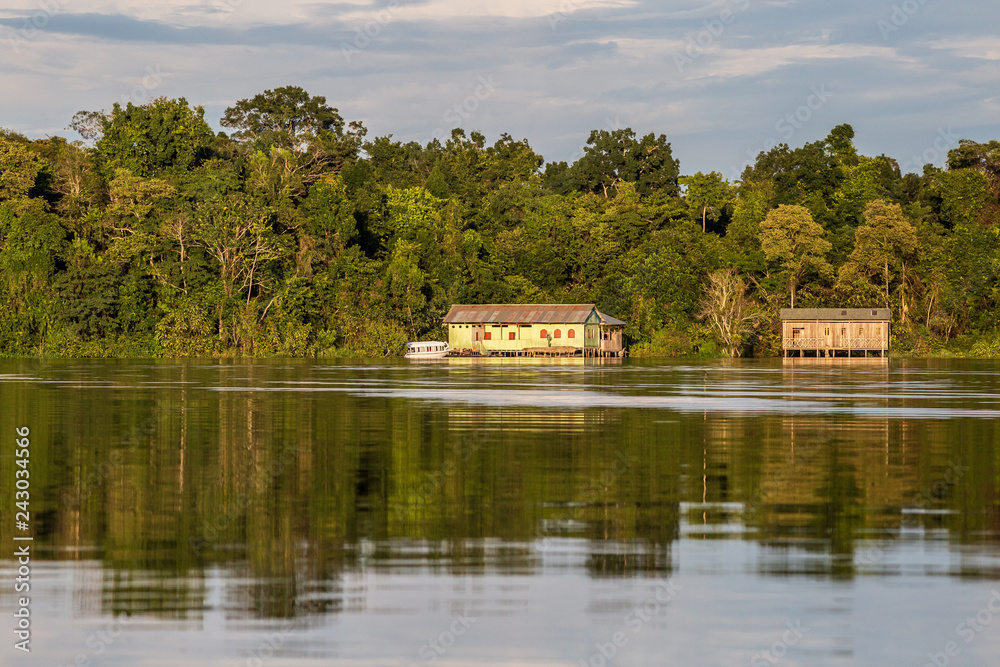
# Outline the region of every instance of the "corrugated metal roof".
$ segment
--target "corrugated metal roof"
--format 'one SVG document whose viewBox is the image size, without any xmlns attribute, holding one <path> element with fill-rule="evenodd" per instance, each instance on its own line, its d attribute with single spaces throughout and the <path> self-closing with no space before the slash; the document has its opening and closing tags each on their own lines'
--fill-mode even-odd
<svg viewBox="0 0 1000 667">
<path fill-rule="evenodd" d="M 600 311 L 597 311 L 603 325 L 616 326 L 624 326 L 627 324 L 625 322 L 605 314 Z"/>
<path fill-rule="evenodd" d="M 477 305 L 453 305 L 443 320 L 444 324 L 462 323 L 467 324 L 501 323 L 512 324 L 559 323 L 584 323 L 595 309 L 594 304 L 511 304 L 507 305 L 489 304 Z"/>
<path fill-rule="evenodd" d="M 780 310 L 780 318 L 784 321 L 790 320 L 821 321 L 891 321 L 891 309 L 883 308 L 804 308 L 790 309 L 786 308 Z"/>
</svg>

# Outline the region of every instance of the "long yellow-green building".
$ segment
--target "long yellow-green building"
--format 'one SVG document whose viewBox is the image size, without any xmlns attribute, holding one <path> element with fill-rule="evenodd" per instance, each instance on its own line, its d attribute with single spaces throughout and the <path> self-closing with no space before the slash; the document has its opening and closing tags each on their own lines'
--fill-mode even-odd
<svg viewBox="0 0 1000 667">
<path fill-rule="evenodd" d="M 625 322 L 601 313 L 594 304 L 480 304 L 476 305 L 454 305 L 443 320 L 448 332 L 449 346 L 456 350 L 473 351 L 482 354 L 505 354 L 511 356 L 550 354 L 593 356 L 624 356 L 622 336 Z"/>
</svg>

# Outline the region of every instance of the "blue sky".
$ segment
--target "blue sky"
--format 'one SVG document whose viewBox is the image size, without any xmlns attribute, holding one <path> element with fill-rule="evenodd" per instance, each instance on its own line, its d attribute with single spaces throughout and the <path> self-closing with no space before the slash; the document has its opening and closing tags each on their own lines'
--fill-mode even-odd
<svg viewBox="0 0 1000 667">
<path fill-rule="evenodd" d="M 906 171 L 918 171 L 925 162 L 941 164 L 959 137 L 983 141 L 1000 138 L 1000 7 L 991 3 L 935 0 L 722 0 L 715 2 L 628 0 L 396 0 L 278 3 L 255 0 L 222 0 L 137 3 L 78 0 L 0 0 L 0 125 L 36 137 L 73 134 L 65 129 L 76 110 L 108 109 L 116 101 L 142 102 L 157 96 L 183 97 L 206 108 L 206 118 L 216 127 L 224 109 L 235 101 L 277 86 L 298 84 L 369 128 L 369 135 L 425 142 L 458 126 L 482 131 L 491 142 L 504 132 L 527 141 L 548 160 L 576 160 L 591 130 L 624 127 L 667 135 L 684 173 L 718 170 L 731 179 L 761 150 L 781 141 L 794 146 L 825 137 L 836 124 L 851 123 L 861 153 L 895 157 Z"/>
</svg>

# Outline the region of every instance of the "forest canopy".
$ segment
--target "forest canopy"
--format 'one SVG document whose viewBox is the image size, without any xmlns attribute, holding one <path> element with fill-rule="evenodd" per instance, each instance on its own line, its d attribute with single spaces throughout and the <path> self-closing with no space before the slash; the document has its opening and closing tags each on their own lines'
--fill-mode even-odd
<svg viewBox="0 0 1000 667">
<path fill-rule="evenodd" d="M 589 303 L 627 322 L 626 341 L 633 356 L 776 355 L 780 349 L 778 310 L 789 307 L 891 307 L 894 350 L 900 353 L 1000 356 L 997 310 L 1000 288 L 1000 142 L 960 141 L 943 168 L 926 165 L 921 174 L 903 174 L 892 157 L 858 155 L 851 126 L 839 125 L 823 141 L 762 151 L 735 183 L 716 172 L 685 174 L 664 134 L 595 130 L 576 163 L 547 162 L 525 141 L 504 134 L 491 143 L 480 133 L 455 129 L 446 141 L 401 143 L 388 136 L 369 138 L 361 122 L 347 121 L 322 97 L 288 85 L 239 101 L 225 111 L 217 134 L 204 119 L 204 109 L 179 98 L 77 113 L 70 125 L 84 140 L 32 139 L 0 129 L 0 356 L 380 356 L 398 354 L 406 340 L 443 338 L 441 319 L 453 303 Z"/>
</svg>

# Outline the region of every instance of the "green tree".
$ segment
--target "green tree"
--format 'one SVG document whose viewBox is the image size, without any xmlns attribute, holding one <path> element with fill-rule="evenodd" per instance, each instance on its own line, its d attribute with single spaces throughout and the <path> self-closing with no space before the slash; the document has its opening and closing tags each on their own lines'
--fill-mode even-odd
<svg viewBox="0 0 1000 667">
<path fill-rule="evenodd" d="M 233 195 L 203 203 L 195 212 L 195 223 L 193 233 L 193 242 L 203 248 L 218 265 L 220 279 L 226 296 L 231 298 L 245 292 L 247 304 L 255 293 L 255 287 L 260 287 L 264 281 L 263 270 L 266 264 L 280 256 L 280 245 L 273 228 L 272 212 L 241 195 Z"/>
<path fill-rule="evenodd" d="M 724 179 L 721 173 L 713 171 L 708 174 L 699 173 L 681 178 L 679 182 L 687 187 L 686 198 L 688 205 L 701 217 L 702 231 L 706 232 L 706 219 L 717 220 L 730 198 L 730 186 Z"/>
<path fill-rule="evenodd" d="M 886 308 L 890 307 L 891 285 L 902 280 L 906 272 L 907 262 L 912 262 L 918 245 L 916 230 L 903 214 L 899 204 L 888 204 L 882 200 L 870 202 L 865 211 L 865 222 L 856 232 L 855 246 L 847 262 L 842 266 L 838 280 L 838 286 L 842 292 L 849 292 L 866 284 L 870 286 L 881 285 L 882 299 Z M 901 317 L 905 322 L 907 309 L 906 292 L 901 289 Z"/>
<path fill-rule="evenodd" d="M 426 304 L 426 299 L 423 293 L 426 277 L 418 264 L 418 253 L 419 247 L 414 243 L 400 238 L 393 249 L 386 267 L 386 275 L 391 305 L 400 311 L 405 309 L 410 326 L 410 337 L 415 339 L 416 333 L 413 314 L 415 310 L 420 310 Z"/>
<path fill-rule="evenodd" d="M 737 195 L 733 208 L 732 219 L 726 231 L 725 241 L 730 257 L 730 264 L 746 272 L 762 273 L 765 269 L 765 259 L 760 247 L 760 225 L 773 208 L 774 194 L 773 183 L 769 180 L 757 181 L 745 179 L 737 186 Z"/>
<path fill-rule="evenodd" d="M 833 203 L 839 223 L 856 227 L 862 222 L 865 209 L 869 202 L 879 199 L 888 199 L 891 194 L 890 190 L 900 179 L 898 167 L 895 162 L 883 156 L 878 158 L 859 157 L 855 156 L 853 166 L 846 166 L 843 170 L 845 177 L 834 194 Z"/>
<path fill-rule="evenodd" d="M 354 216 L 354 204 L 350 199 L 345 185 L 341 176 L 332 176 L 310 188 L 308 197 L 303 201 L 301 212 L 306 218 L 306 225 L 299 237 L 299 256 L 298 271 L 300 275 L 310 275 L 315 271 L 331 263 L 338 264 L 343 257 L 349 245 L 356 242 L 358 235 L 356 220 Z"/>
<path fill-rule="evenodd" d="M 731 357 L 739 357 L 755 331 L 766 319 L 764 309 L 747 295 L 748 286 L 736 269 L 718 269 L 710 273 L 698 317 L 707 321 L 711 328 Z"/>
<path fill-rule="evenodd" d="M 241 100 L 226 110 L 220 125 L 237 130 L 232 137 L 238 141 L 265 147 L 273 146 L 304 150 L 309 142 L 328 132 L 338 133 L 343 130 L 344 122 L 337 109 L 329 106 L 324 96 L 310 96 L 302 87 L 284 86 L 258 94 L 252 98 Z"/>
<path fill-rule="evenodd" d="M 57 136 L 35 141 L 31 144 L 31 148 L 46 164 L 47 177 L 43 194 L 65 218 L 75 221 L 82 217 L 88 208 L 99 206 L 102 202 L 104 185 L 95 165 L 94 151 L 83 147 L 81 142 L 68 142 L 63 138 Z"/>
<path fill-rule="evenodd" d="M 582 190 L 602 195 L 606 198 L 612 197 L 616 186 L 622 182 L 634 182 L 640 195 L 648 195 L 655 191 L 661 191 L 671 196 L 678 195 L 679 162 L 673 158 L 671 146 L 663 135 L 648 134 L 640 140 L 630 128 L 610 131 L 594 129 L 589 138 L 583 156 L 573 166 L 574 178 Z"/>
<path fill-rule="evenodd" d="M 34 185 L 42 165 L 29 149 L 27 142 L 17 141 L 0 134 L 0 201 L 27 197 Z"/>
<path fill-rule="evenodd" d="M 788 280 L 791 308 L 795 307 L 797 286 L 801 280 L 810 270 L 825 275 L 831 273 L 831 268 L 825 257 L 831 248 L 831 244 L 822 238 L 824 231 L 821 225 L 815 222 L 809 210 L 802 206 L 783 205 L 770 212 L 760 225 L 760 237 L 761 247 L 769 263 L 777 263 Z"/>
<path fill-rule="evenodd" d="M 123 168 L 138 176 L 155 176 L 171 170 L 184 171 L 195 167 L 210 156 L 214 137 L 212 130 L 204 119 L 204 110 L 201 106 L 192 108 L 184 98 L 172 99 L 161 97 L 139 107 L 129 103 L 123 109 L 117 102 L 110 113 L 103 117 L 101 138 L 96 145 L 106 176 L 111 180 L 118 169 Z"/>
<path fill-rule="evenodd" d="M 233 138 L 243 146 L 248 156 L 248 167 L 253 187 L 268 194 L 271 204 L 281 205 L 290 197 L 304 196 L 310 185 L 318 180 L 325 171 L 339 172 L 344 166 L 356 160 L 367 130 L 359 122 L 352 122 L 347 126 L 336 108 L 329 106 L 324 96 L 312 96 L 300 87 L 286 86 L 263 92 L 251 98 L 241 100 L 225 110 L 221 125 L 235 130 Z"/>
</svg>

